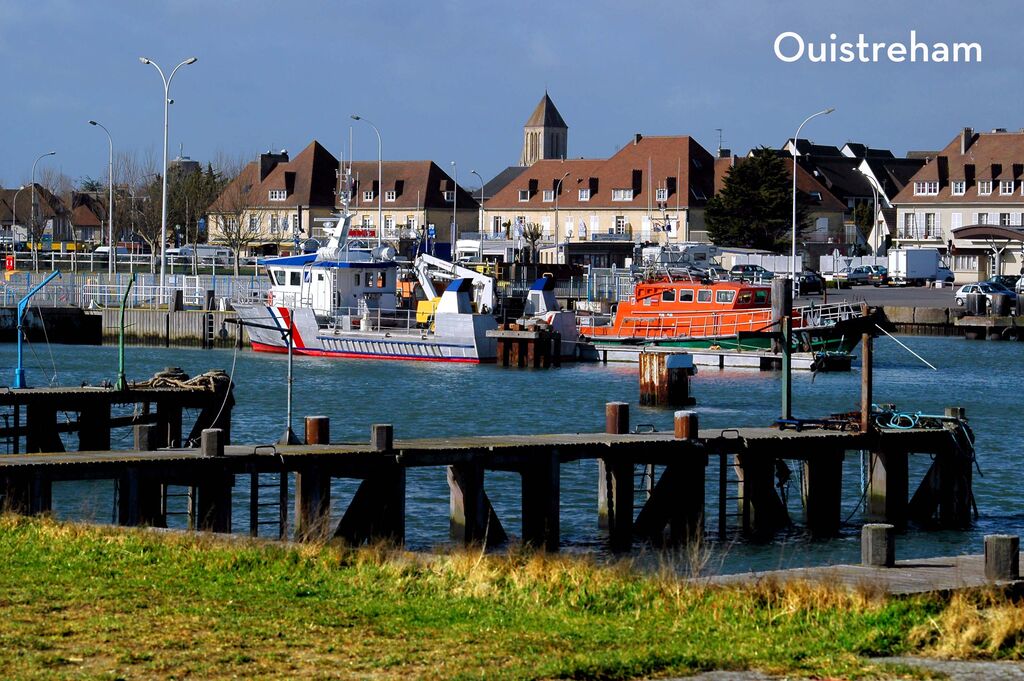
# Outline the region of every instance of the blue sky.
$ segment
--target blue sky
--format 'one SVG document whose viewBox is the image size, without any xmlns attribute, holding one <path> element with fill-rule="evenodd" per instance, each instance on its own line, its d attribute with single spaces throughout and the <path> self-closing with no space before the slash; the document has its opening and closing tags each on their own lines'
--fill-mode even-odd
<svg viewBox="0 0 1024 681">
<path fill-rule="evenodd" d="M 966 124 L 979 129 L 1024 127 L 1020 40 L 1024 23 L 1018 2 L 995 0 L 979 8 L 963 2 L 785 0 L 697 2 L 687 0 L 562 2 L 375 1 L 349 2 L 176 0 L 169 2 L 82 2 L 78 0 L 0 0 L 1 181 L 6 187 L 28 180 L 33 159 L 52 148 L 58 155 L 40 162 L 74 177 L 106 177 L 106 136 L 85 122 L 94 117 L 110 129 L 116 148 L 160 155 L 163 89 L 156 70 L 137 61 L 144 54 L 168 70 L 191 54 L 200 60 L 178 71 L 171 89 L 170 148 L 202 161 L 219 156 L 252 157 L 261 150 L 287 148 L 295 154 L 315 137 L 337 156 L 347 144 L 353 111 L 374 122 L 381 129 L 385 159 L 457 161 L 460 179 L 475 185 L 467 171 L 475 168 L 486 178 L 518 160 L 523 124 L 546 88 L 569 125 L 570 157 L 607 157 L 635 134 L 689 134 L 714 152 L 721 127 L 725 146 L 741 154 L 754 145 L 781 145 L 806 115 L 830 105 L 838 110 L 809 124 L 802 135 L 824 144 L 854 140 L 896 151 L 942 148 Z M 912 28 L 924 42 L 980 42 L 984 51 L 982 64 L 783 63 L 774 56 L 773 41 L 782 31 L 798 31 L 807 41 L 855 40 L 862 31 L 869 41 L 908 41 Z M 376 159 L 376 139 L 369 126 L 354 124 L 355 158 Z"/>
</svg>

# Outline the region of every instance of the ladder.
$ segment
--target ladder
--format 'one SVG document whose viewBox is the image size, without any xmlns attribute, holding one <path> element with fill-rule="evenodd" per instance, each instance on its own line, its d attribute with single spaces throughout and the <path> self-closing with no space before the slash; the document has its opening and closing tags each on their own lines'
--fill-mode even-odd
<svg viewBox="0 0 1024 681">
<path fill-rule="evenodd" d="M 278 474 L 272 473 L 263 474 L 253 471 L 250 476 L 249 533 L 251 537 L 259 537 L 259 527 L 268 526 L 277 526 L 277 538 L 283 540 L 287 538 L 288 532 L 289 474 L 284 471 Z M 277 518 L 261 518 L 261 508 L 278 508 Z M 276 499 L 269 501 L 261 501 L 261 491 L 272 491 L 272 495 L 276 493 Z"/>
</svg>

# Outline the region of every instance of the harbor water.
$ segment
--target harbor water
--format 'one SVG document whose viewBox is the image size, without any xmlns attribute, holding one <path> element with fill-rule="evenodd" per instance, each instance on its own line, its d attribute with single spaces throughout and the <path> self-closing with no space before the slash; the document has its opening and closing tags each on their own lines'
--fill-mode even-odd
<svg viewBox="0 0 1024 681">
<path fill-rule="evenodd" d="M 294 429 L 301 434 L 303 415 L 329 415 L 332 441 L 367 441 L 371 423 L 394 423 L 395 438 L 602 431 L 606 401 L 629 401 L 632 425 L 661 430 L 672 429 L 672 410 L 639 406 L 637 365 L 578 364 L 545 371 L 502 369 L 496 366 L 294 358 Z M 1021 532 L 1024 516 L 1018 459 L 1022 443 L 1014 390 L 1024 382 L 1024 344 L 974 341 L 950 338 L 913 337 L 901 339 L 938 368 L 931 370 L 887 337 L 876 340 L 875 403 L 894 403 L 902 410 L 940 415 L 946 406 L 964 406 L 975 434 L 980 475 L 975 475 L 974 490 L 980 517 L 971 530 L 932 532 L 914 529 L 898 538 L 899 559 L 981 552 L 983 534 Z M 287 358 L 241 350 L 196 350 L 128 347 L 128 380 L 142 380 L 167 366 L 179 366 L 192 376 L 214 368 L 231 372 L 236 387 L 232 429 L 234 443 L 271 443 L 285 431 Z M 752 544 L 737 538 L 709 541 L 708 572 L 730 572 L 858 561 L 864 456 L 848 451 L 844 465 L 843 530 L 838 538 L 814 542 L 801 531 L 798 467 L 794 465 L 788 505 L 797 525 L 768 544 Z M 702 427 L 764 426 L 779 416 L 781 375 L 774 372 L 702 369 L 691 383 Z M 117 348 L 34 345 L 25 350 L 27 378 L 31 386 L 98 384 L 116 379 Z M 596 462 L 588 461 L 562 465 L 561 531 L 564 550 L 606 556 L 606 537 L 596 524 Z M 429 551 L 448 542 L 448 490 L 444 468 L 412 469 L 407 476 L 407 547 Z M 793 376 L 794 416 L 810 418 L 858 409 L 860 377 L 857 372 Z M 114 502 L 112 482 L 58 483 L 54 489 L 54 513 L 59 517 L 109 522 Z M 519 535 L 519 477 L 513 474 L 490 473 L 486 481 L 489 496 L 509 535 Z M 709 538 L 715 537 L 717 514 L 717 460 L 708 469 L 707 511 Z M 248 531 L 248 479 L 237 479 L 235 532 Z M 356 486 L 352 481 L 336 481 L 332 492 L 333 518 L 339 517 Z M 0 346 L 0 365 L 12 377 L 17 356 L 13 344 Z M 912 456 L 911 494 L 930 462 L 927 456 Z M 114 448 L 131 448 L 129 428 L 115 431 Z M 181 527 L 180 516 L 168 522 Z"/>
</svg>

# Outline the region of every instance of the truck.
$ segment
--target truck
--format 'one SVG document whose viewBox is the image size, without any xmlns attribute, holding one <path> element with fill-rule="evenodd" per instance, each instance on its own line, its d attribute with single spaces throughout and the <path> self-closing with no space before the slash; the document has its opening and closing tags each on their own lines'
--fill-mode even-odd
<svg viewBox="0 0 1024 681">
<path fill-rule="evenodd" d="M 939 279 L 946 280 L 948 271 L 941 266 L 938 250 L 933 248 L 908 248 L 904 249 L 890 250 L 888 257 L 888 284 L 898 286 L 905 286 L 909 285 L 922 286 Z"/>
</svg>

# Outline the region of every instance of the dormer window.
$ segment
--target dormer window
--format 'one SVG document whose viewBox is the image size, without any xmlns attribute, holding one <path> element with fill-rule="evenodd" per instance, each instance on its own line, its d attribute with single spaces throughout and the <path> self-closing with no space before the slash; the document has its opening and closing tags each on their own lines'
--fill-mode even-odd
<svg viewBox="0 0 1024 681">
<path fill-rule="evenodd" d="M 284 201 L 287 196 L 286 190 L 280 189 L 273 189 L 269 190 L 268 197 L 270 201 Z"/>
<path fill-rule="evenodd" d="M 633 200 L 633 189 L 612 189 L 612 201 L 629 201 Z"/>
<path fill-rule="evenodd" d="M 991 195 L 992 191 L 992 180 L 978 180 L 977 187 L 978 195 L 985 195 L 983 196 Z"/>
<path fill-rule="evenodd" d="M 371 190 L 366 190 L 368 191 L 364 191 L 362 196 L 364 201 L 372 201 L 374 197 L 374 192 Z"/>
<path fill-rule="evenodd" d="M 523 202 L 529 201 L 530 195 L 528 189 L 520 189 L 518 192 L 518 201 Z"/>
<path fill-rule="evenodd" d="M 999 191 L 1000 195 L 1012 195 L 1014 191 L 1014 180 L 1000 180 Z"/>
<path fill-rule="evenodd" d="M 554 190 L 543 190 L 543 202 L 552 202 L 554 199 Z"/>
<path fill-rule="evenodd" d="M 591 192 L 589 188 L 583 189 L 578 189 L 578 201 L 589 201 L 591 197 Z"/>
<path fill-rule="evenodd" d="M 951 182 L 951 191 L 952 195 L 957 196 L 964 196 L 966 189 L 966 180 L 955 180 Z"/>
<path fill-rule="evenodd" d="M 938 194 L 939 186 L 939 181 L 920 181 L 914 183 L 914 195 L 918 195 L 933 196 Z"/>
<path fill-rule="evenodd" d="M 448 190 L 444 192 L 444 198 L 445 202 L 449 203 L 453 203 L 455 198 L 455 190 Z"/>
<path fill-rule="evenodd" d="M 384 199 L 387 202 L 394 202 L 396 199 L 396 191 L 392 190 L 385 192 Z"/>
<path fill-rule="evenodd" d="M 657 188 L 656 191 L 656 201 L 663 202 L 667 201 L 668 197 L 668 188 Z"/>
<path fill-rule="evenodd" d="M 820 191 L 811 191 L 810 193 L 809 191 L 809 196 L 814 200 L 820 203 L 822 199 L 822 196 Z"/>
</svg>

